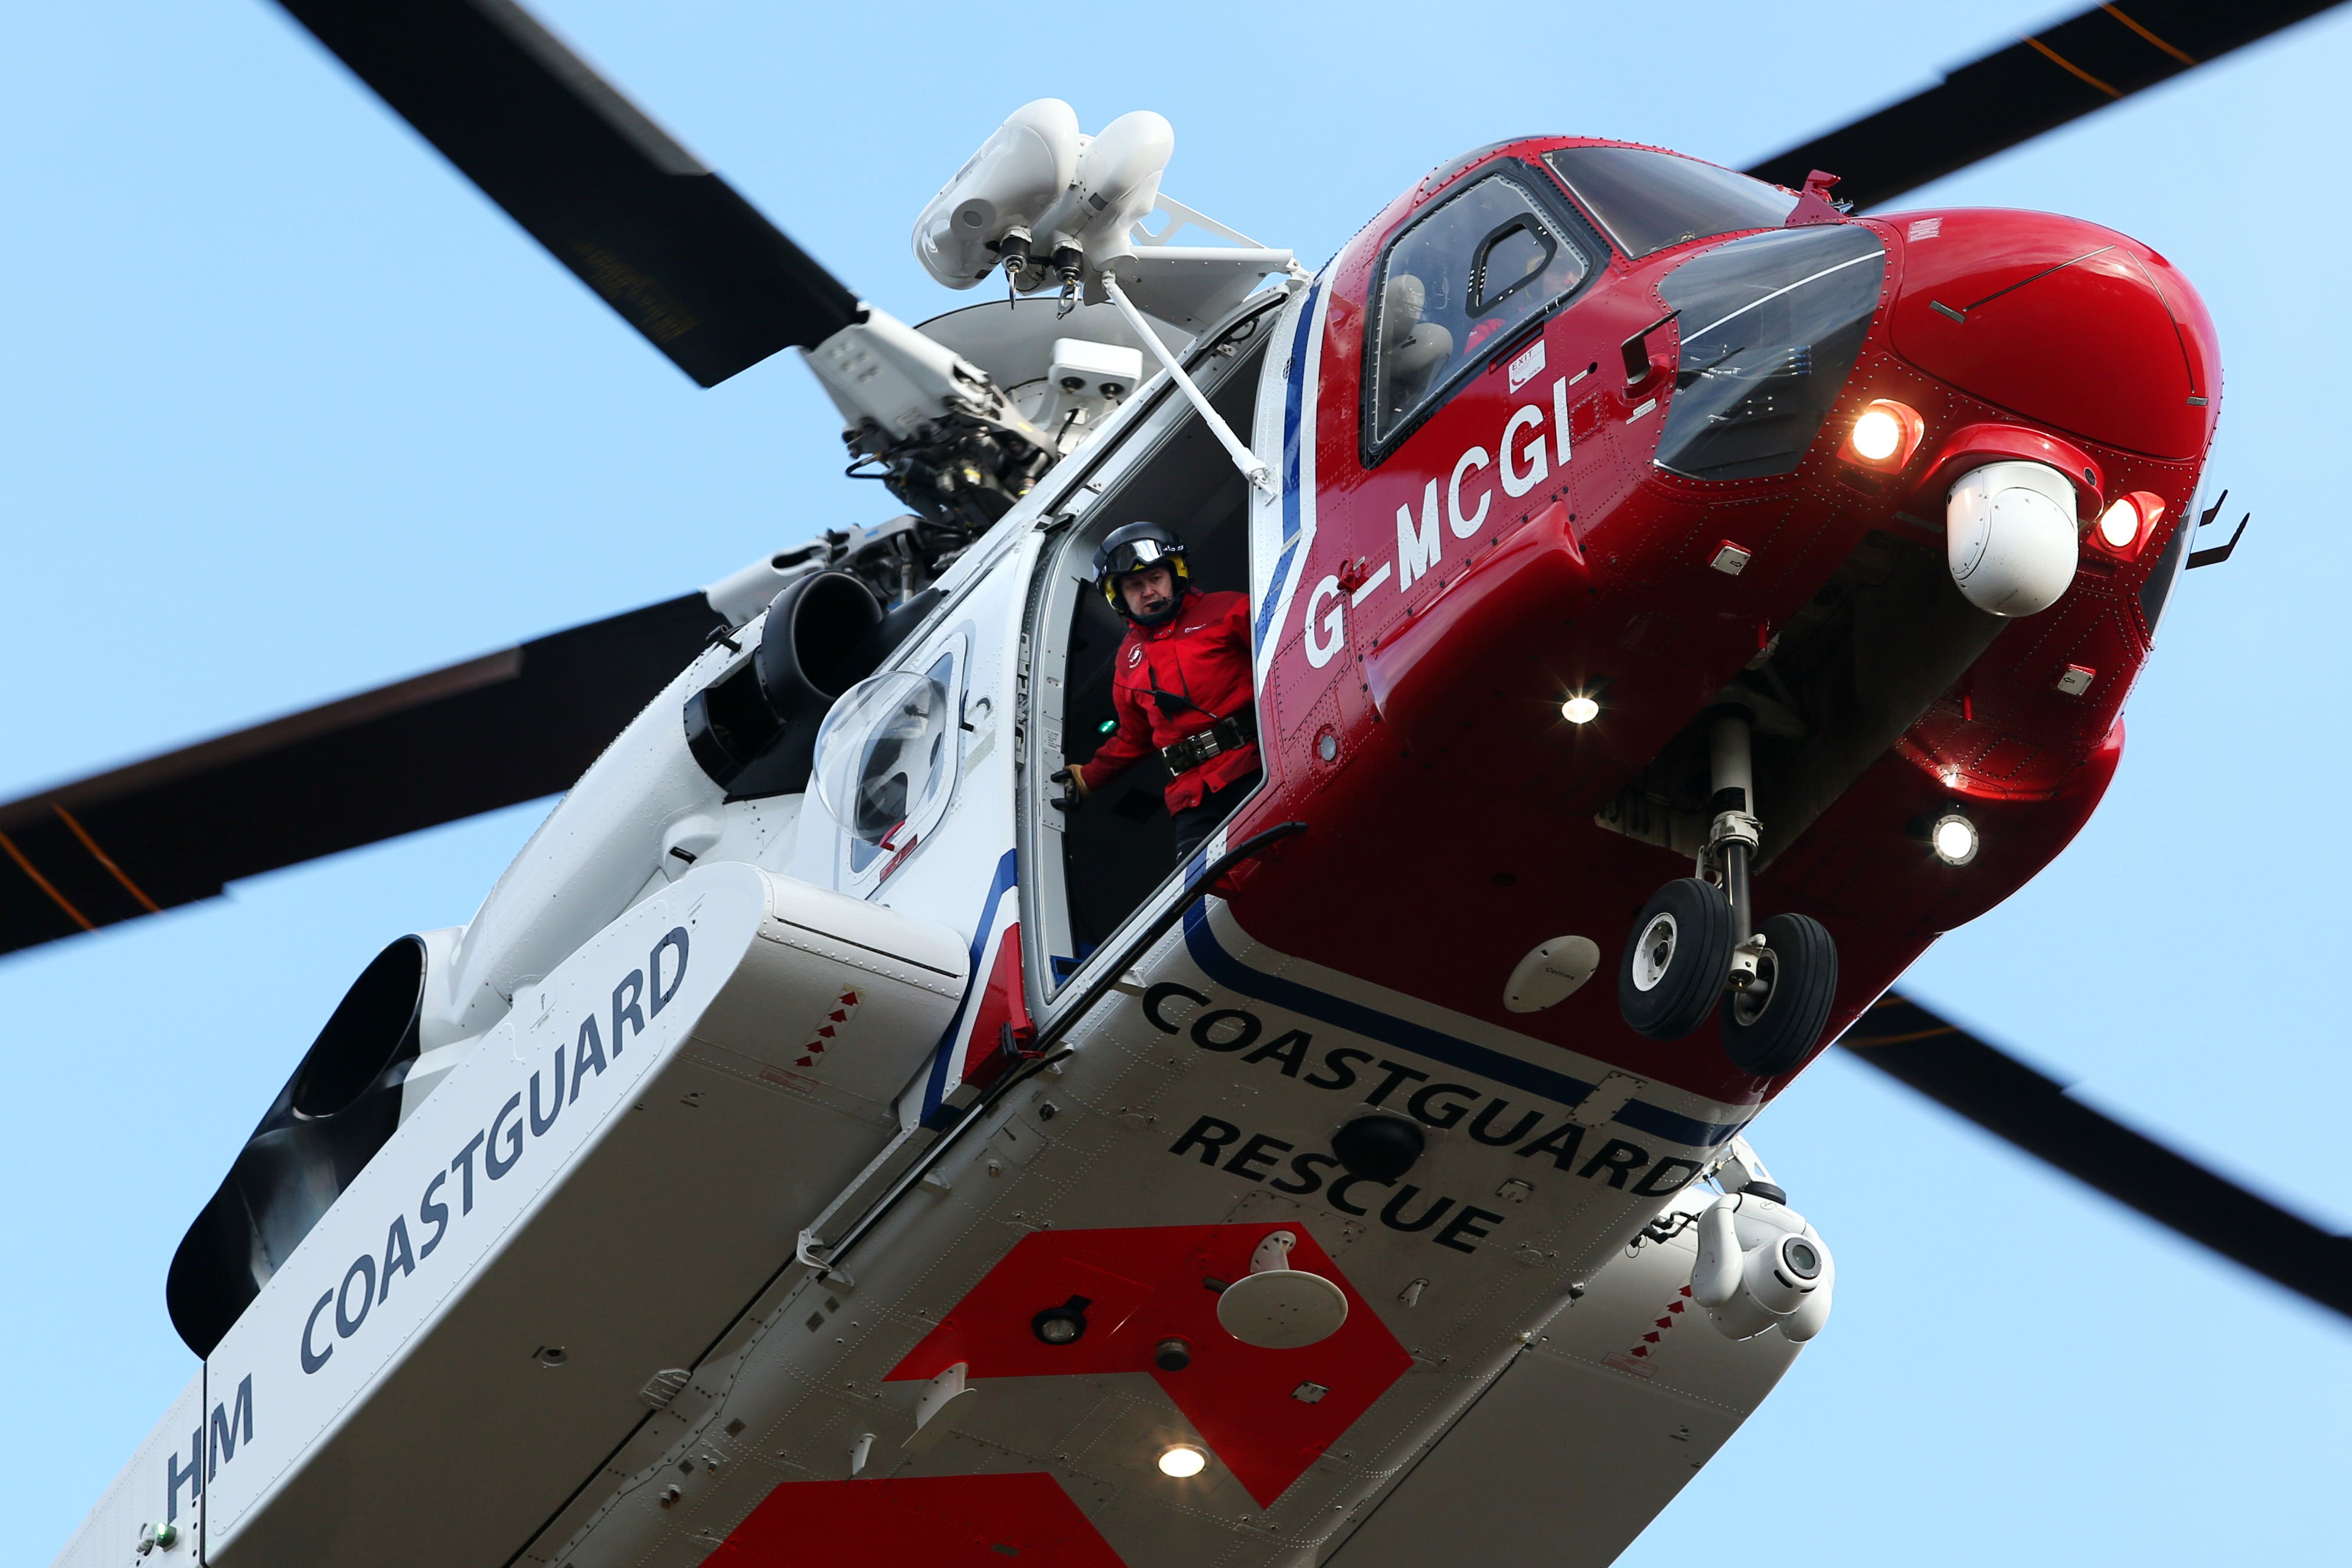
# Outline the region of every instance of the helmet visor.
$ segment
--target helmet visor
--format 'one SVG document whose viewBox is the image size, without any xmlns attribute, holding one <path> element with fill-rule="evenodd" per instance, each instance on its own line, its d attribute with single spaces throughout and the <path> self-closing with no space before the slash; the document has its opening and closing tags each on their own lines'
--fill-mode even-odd
<svg viewBox="0 0 2352 1568">
<path fill-rule="evenodd" d="M 1125 575 L 1161 564 L 1171 564 L 1181 552 L 1181 546 L 1171 548 L 1150 539 L 1138 539 L 1123 542 L 1107 552 L 1100 579 L 1107 584 Z"/>
</svg>

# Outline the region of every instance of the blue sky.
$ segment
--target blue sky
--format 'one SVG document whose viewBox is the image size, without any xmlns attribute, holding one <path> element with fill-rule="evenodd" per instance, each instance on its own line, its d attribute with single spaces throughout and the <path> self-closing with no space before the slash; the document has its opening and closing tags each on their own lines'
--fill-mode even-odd
<svg viewBox="0 0 2352 1568">
<path fill-rule="evenodd" d="M 6 374 L 0 382 L 0 797 L 698 585 L 761 552 L 880 512 L 877 491 L 841 480 L 836 424 L 806 373 L 782 359 L 702 394 L 625 329 L 267 4 L 90 0 L 0 18 Z M 1920 194 L 1906 205 L 2030 205 L 2105 222 L 2155 245 L 2199 283 L 2219 326 L 2227 381 L 2210 481 L 2257 513 L 2237 561 L 2187 580 L 2130 714 L 2126 759 L 2103 813 L 2037 882 L 1928 954 L 1910 984 L 2140 1125 L 2349 1229 L 2341 1153 L 2318 1113 L 2352 1094 L 2337 952 L 2345 738 L 2336 453 L 2352 401 L 2339 368 L 2352 17 L 2325 19 Z M 1444 156 L 1514 133 L 1552 130 L 1643 139 L 1738 165 L 1898 94 L 2052 16 L 2039 4 L 1570 6 L 1467 13 L 1369 4 L 1005 10 L 805 6 L 546 0 L 542 13 L 852 286 L 908 320 L 963 302 L 926 281 L 906 248 L 914 213 L 1005 111 L 1036 95 L 1067 97 L 1087 126 L 1148 106 L 1177 127 L 1170 194 L 1318 265 L 1388 198 Z M 1756 1141 L 1841 1261 L 1837 1314 L 1777 1394 L 1625 1560 L 1683 1563 L 1732 1531 L 1756 1565 L 2336 1557 L 2352 1328 L 2197 1251 L 1833 1056 L 1759 1123 Z M 240 885 L 228 899 L 0 963 L 0 1342 L 16 1371 L 0 1453 L 8 1560 L 46 1562 L 194 1367 L 163 1311 L 163 1271 L 184 1226 L 352 974 L 392 935 L 463 921 L 540 814 L 525 807 Z"/>
</svg>

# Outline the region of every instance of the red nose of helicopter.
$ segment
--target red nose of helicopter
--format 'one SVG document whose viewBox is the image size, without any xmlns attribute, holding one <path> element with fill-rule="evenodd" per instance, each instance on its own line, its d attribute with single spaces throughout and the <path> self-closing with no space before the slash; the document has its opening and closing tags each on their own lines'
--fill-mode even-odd
<svg viewBox="0 0 2352 1568">
<path fill-rule="evenodd" d="M 1559 933 L 1556 902 L 1508 906 L 1497 888 L 1573 889 L 1593 910 L 1629 914 L 1696 862 L 1747 860 L 1754 903 L 1821 921 L 1838 948 L 1848 1018 L 1924 943 L 2004 898 L 2074 837 L 2115 772 L 2120 714 L 2174 577 L 2220 396 L 2217 336 L 2197 292 L 2161 255 L 2083 221 L 2019 211 L 1937 210 L 1842 221 L 1818 202 L 1781 224 L 1661 251 L 1570 303 L 1534 348 L 1500 355 L 1382 469 L 1324 505 L 1329 567 L 1304 662 L 1347 633 L 1377 725 L 1286 864 L 1313 899 L 1244 887 L 1244 917 L 1306 931 L 1340 908 L 1377 908 L 1394 869 L 1346 835 L 1349 812 L 1392 839 L 1442 817 L 1485 835 L 1454 866 L 1416 868 L 1414 898 L 1462 918 L 1416 936 L 1412 959 L 1459 1012 L 1493 1011 L 1499 960 Z M 1727 1099 L 1746 1090 L 1640 1021 L 1622 998 L 1642 973 L 1621 965 L 1619 998 L 1584 991 L 1538 1017 L 1495 1020 L 1580 1051 L 1607 1037 L 1613 1061 Z M 1378 595 L 1377 563 L 1444 524 L 1470 547 L 1414 597 Z M 1643 950 L 1598 915 L 1581 934 L 1617 962 Z M 1727 809 L 1752 814 L 1758 841 L 1734 857 L 1727 836 Z M 1486 530 L 1448 497 L 1476 494 L 1492 461 Z M 1382 306 L 1369 243 L 1353 286 Z M 1558 467 L 1530 479 L 1538 449 Z"/>
<path fill-rule="evenodd" d="M 1895 217 L 1903 249 L 1901 282 L 1886 324 L 1891 345 L 1905 360 L 1946 384 L 2059 433 L 2163 459 L 2195 459 L 2205 449 L 2218 402 L 2219 357 L 2212 323 L 2198 293 L 2165 258 L 2123 235 L 2078 219 L 2023 211 L 1968 209 Z"/>
</svg>

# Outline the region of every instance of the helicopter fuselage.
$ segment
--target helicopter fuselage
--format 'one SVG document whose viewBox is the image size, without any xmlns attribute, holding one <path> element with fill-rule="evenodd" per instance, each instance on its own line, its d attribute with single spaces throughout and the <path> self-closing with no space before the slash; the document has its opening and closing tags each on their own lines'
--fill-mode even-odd
<svg viewBox="0 0 2352 1568">
<path fill-rule="evenodd" d="M 688 746 L 680 710 L 759 657 L 758 618 L 681 672 L 559 805 L 465 931 L 428 934 L 396 1124 L 209 1350 L 205 1373 L 61 1562 L 113 1562 L 115 1516 L 182 1520 L 215 1562 L 769 1562 L 785 1539 L 911 1564 L 987 1549 L 1070 1563 L 1402 1561 L 1409 1471 L 1445 1443 L 1525 1444 L 1528 1430 L 1480 1435 L 1481 1403 L 1575 1360 L 1583 1396 L 1673 1440 L 1618 1498 L 1469 1502 L 1509 1524 L 1572 1503 L 1600 1559 L 1631 1538 L 1796 1355 L 1796 1336 L 1700 1333 L 1684 1229 L 1754 1115 L 1796 1075 L 1742 1072 L 1706 1034 L 1658 1041 L 1627 1026 L 1610 984 L 1635 911 L 1662 883 L 1709 868 L 1708 716 L 1733 705 L 1755 729 L 1756 903 L 1822 921 L 1841 959 L 1826 1046 L 1941 932 L 2000 902 L 2062 849 L 2097 803 L 2121 753 L 2121 711 L 2170 584 L 2220 393 L 2210 326 L 2187 284 L 2145 247 L 2068 219 L 1962 211 L 1853 220 L 1808 190 L 1780 224 L 1637 244 L 1546 157 L 1594 144 L 1550 138 L 1495 147 L 1407 192 L 1318 275 L 1257 296 L 1192 343 L 1188 367 L 1276 477 L 1254 493 L 1163 377 L 1131 398 L 941 576 L 925 618 L 827 721 L 803 788 L 736 799 Z M 1192 531 L 1252 599 L 1264 784 L 1188 866 L 1172 867 L 1146 790 L 1054 812 L 1046 775 L 1087 750 L 1109 644 L 1083 565 L 1093 539 L 1141 515 Z M 2055 604 L 2011 617 L 1979 609 L 1958 584 L 1945 493 L 1990 462 L 2041 463 L 2072 489 L 2081 557 Z M 1287 1268 L 1328 1280 L 1344 1321 L 1299 1344 L 1246 1339 L 1228 1308 L 1279 1237 Z M 1338 1130 L 1370 1118 L 1409 1129 L 1413 1158 L 1386 1175 L 1336 1152 Z M 1574 936 L 1602 960 L 1533 1003 L 1514 988 L 1532 951 Z M 1498 180 L 1509 188 L 1451 261 L 1411 247 Z M 1892 454 L 1860 450 L 1857 419 L 1883 404 L 1908 414 Z M 1561 1455 L 1612 1439 L 1564 1409 L 1541 1434 Z M 1283 824 L 1305 825 L 1201 888 L 1207 865 Z M 1969 854 L 1939 857 L 1923 826 L 1960 813 Z M 1691 1437 L 1689 1389 L 1738 1414 Z M 2144 496 L 2127 540 L 2100 531 L 2117 500 Z M 894 821 L 861 816 L 877 780 L 897 791 Z"/>
</svg>

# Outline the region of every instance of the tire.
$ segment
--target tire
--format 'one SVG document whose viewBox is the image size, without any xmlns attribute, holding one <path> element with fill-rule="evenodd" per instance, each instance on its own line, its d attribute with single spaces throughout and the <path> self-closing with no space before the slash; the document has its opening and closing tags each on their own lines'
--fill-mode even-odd
<svg viewBox="0 0 2352 1568">
<path fill-rule="evenodd" d="M 1770 985 L 1759 1003 L 1735 991 L 1722 1010 L 1722 1037 L 1726 1054 L 1737 1068 L 1759 1078 L 1778 1077 L 1798 1068 L 1817 1043 L 1829 1018 L 1837 983 L 1837 955 L 1833 940 L 1819 921 L 1801 914 L 1780 914 L 1762 921 L 1760 931 L 1766 948 L 1764 971 Z"/>
<path fill-rule="evenodd" d="M 1732 945 L 1730 908 L 1721 891 L 1693 877 L 1668 883 L 1640 910 L 1621 958 L 1618 987 L 1621 1011 L 1627 1024 L 1642 1035 L 1658 1040 L 1680 1039 L 1697 1030 L 1716 1006 L 1727 977 Z"/>
</svg>

